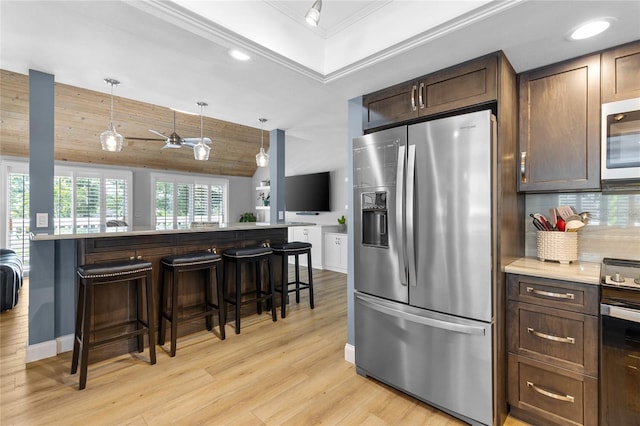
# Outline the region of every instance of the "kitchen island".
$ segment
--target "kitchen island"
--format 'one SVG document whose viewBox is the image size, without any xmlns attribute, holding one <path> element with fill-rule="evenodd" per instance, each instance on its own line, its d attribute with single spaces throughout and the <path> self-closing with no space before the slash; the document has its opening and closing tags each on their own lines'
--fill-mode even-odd
<svg viewBox="0 0 640 426">
<path fill-rule="evenodd" d="M 104 227 L 88 233 L 39 233 L 31 235 L 31 249 L 42 261 L 32 263 L 30 277 L 29 320 L 29 339 L 27 350 L 26 363 L 72 350 L 73 345 L 73 334 L 75 322 L 75 270 L 78 265 L 138 258 L 153 262 L 153 272 L 154 306 L 157 312 L 159 292 L 160 261 L 164 256 L 202 251 L 210 251 L 221 253 L 227 248 L 256 246 L 287 241 L 288 228 L 294 226 L 308 226 L 308 223 L 281 222 L 273 224 L 251 223 L 222 224 L 194 223 L 189 228 L 163 229 L 153 229 L 146 227 Z M 97 295 L 101 301 L 95 312 L 94 319 L 96 325 L 104 325 L 123 320 L 129 313 L 124 302 L 131 297 L 128 282 Z M 198 299 L 196 280 L 186 277 L 184 296 L 180 302 L 187 304 Z M 134 341 L 106 346 L 98 356 L 110 356 L 128 351 Z M 184 333 L 192 332 L 194 328 L 205 328 L 196 320 L 191 327 L 184 327 Z M 274 262 L 274 279 L 279 280 L 282 275 L 279 265 Z M 245 305 L 241 314 L 246 315 L 255 312 L 255 306 Z M 252 281 L 245 281 L 243 287 L 252 285 Z M 199 271 L 190 273 L 196 279 Z"/>
</svg>

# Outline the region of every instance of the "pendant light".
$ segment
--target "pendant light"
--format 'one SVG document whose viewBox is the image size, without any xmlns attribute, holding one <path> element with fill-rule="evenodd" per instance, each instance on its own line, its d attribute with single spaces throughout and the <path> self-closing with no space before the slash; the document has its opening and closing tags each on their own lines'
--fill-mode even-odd
<svg viewBox="0 0 640 426">
<path fill-rule="evenodd" d="M 264 134 L 263 129 L 264 123 L 268 120 L 265 118 L 261 118 L 257 119 L 261 122 L 261 147 L 259 152 L 256 156 L 256 163 L 258 167 L 267 167 L 269 164 L 269 156 L 264 150 Z"/>
<path fill-rule="evenodd" d="M 107 130 L 101 133 L 100 138 L 102 150 L 113 152 L 121 152 L 124 140 L 123 136 L 116 131 L 113 124 L 113 87 L 117 86 L 121 83 L 115 79 L 105 78 L 104 81 L 111 86 L 111 96 L 110 117 L 110 121 Z"/>
<path fill-rule="evenodd" d="M 205 144 L 203 136 L 203 108 L 209 105 L 204 102 L 197 102 L 197 104 L 201 110 L 200 117 L 201 115 L 200 126 L 200 140 L 193 148 L 194 156 L 195 160 L 205 161 L 209 159 L 209 156 L 211 148 Z"/>
<path fill-rule="evenodd" d="M 316 0 L 313 4 L 311 8 L 306 12 L 305 18 L 308 24 L 315 27 L 317 26 L 319 22 L 322 5 L 322 0 Z"/>
</svg>

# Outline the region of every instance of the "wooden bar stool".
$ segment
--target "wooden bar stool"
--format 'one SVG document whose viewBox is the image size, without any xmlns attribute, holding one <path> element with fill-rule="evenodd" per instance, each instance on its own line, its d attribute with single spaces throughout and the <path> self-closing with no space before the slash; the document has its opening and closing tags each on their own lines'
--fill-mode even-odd
<svg viewBox="0 0 640 426">
<path fill-rule="evenodd" d="M 213 327 L 212 317 L 217 310 L 220 329 L 220 339 L 225 340 L 224 309 L 222 286 L 221 256 L 217 254 L 208 252 L 203 252 L 170 256 L 162 258 L 160 283 L 161 293 L 160 298 L 159 339 L 159 345 L 164 345 L 166 330 L 166 322 L 171 323 L 171 341 L 170 356 L 175 357 L 178 323 L 189 321 L 200 318 L 205 318 L 207 330 L 211 331 Z M 204 293 L 204 311 L 201 311 L 185 314 L 185 307 L 179 304 L 181 290 L 183 286 L 180 278 L 183 273 L 189 271 L 206 271 L 206 279 L 202 282 Z M 216 303 L 213 303 L 212 292 L 214 276 L 215 276 Z M 166 279 L 168 274 L 172 275 L 170 281 Z M 171 287 L 171 292 L 167 288 L 168 283 Z"/>
<path fill-rule="evenodd" d="M 85 389 L 86 385 L 89 349 L 116 341 L 137 337 L 138 351 L 143 353 L 144 347 L 144 334 L 148 334 L 150 363 L 152 365 L 156 363 L 153 315 L 153 298 L 151 285 L 152 275 L 152 263 L 141 260 L 124 261 L 86 265 L 77 267 L 78 285 L 78 296 L 74 342 L 71 370 L 71 374 L 76 374 L 79 360 L 80 371 L 79 390 Z M 91 334 L 97 332 L 91 327 L 92 307 L 95 302 L 94 291 L 97 285 L 107 285 L 131 280 L 135 286 L 135 305 L 136 319 L 130 321 L 136 325 L 136 330 L 113 335 L 99 340 L 90 341 Z M 144 296 L 142 290 L 142 283 L 146 289 L 146 322 L 141 315 Z"/>
<path fill-rule="evenodd" d="M 311 251 L 312 244 L 304 242 L 289 242 L 287 243 L 280 243 L 272 244 L 271 247 L 274 255 L 281 257 L 282 271 L 282 279 L 279 285 L 275 284 L 275 291 L 280 293 L 281 297 L 281 317 L 286 318 L 286 303 L 285 296 L 294 291 L 296 295 L 296 303 L 300 303 L 300 290 L 309 289 L 310 308 L 314 309 L 313 281 Z M 307 282 L 300 281 L 299 255 L 307 255 Z M 288 282 L 288 256 L 295 256 L 295 281 Z M 295 284 L 295 288 L 288 288 Z"/>
<path fill-rule="evenodd" d="M 277 322 L 271 260 L 272 250 L 268 247 L 255 247 L 251 248 L 237 248 L 229 249 L 223 252 L 224 266 L 224 275 L 223 279 L 224 287 L 224 301 L 235 306 L 235 333 L 240 335 L 240 321 L 241 305 L 249 303 L 256 303 L 258 315 L 262 313 L 262 303 L 265 299 L 272 310 L 272 320 Z M 253 264 L 255 268 L 255 289 L 242 293 L 241 287 L 242 279 L 242 264 Z M 232 298 L 230 295 L 226 284 L 227 282 L 228 269 L 231 263 L 235 264 L 235 292 Z M 266 263 L 268 271 L 268 290 L 262 290 L 262 263 Z M 243 300 L 243 296 L 250 296 L 254 296 Z"/>
</svg>

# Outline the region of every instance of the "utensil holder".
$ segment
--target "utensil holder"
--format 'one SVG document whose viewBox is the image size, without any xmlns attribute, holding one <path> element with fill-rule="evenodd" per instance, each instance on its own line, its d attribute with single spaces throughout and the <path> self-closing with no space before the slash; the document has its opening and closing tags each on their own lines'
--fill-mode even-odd
<svg viewBox="0 0 640 426">
<path fill-rule="evenodd" d="M 556 261 L 562 264 L 568 264 L 578 259 L 578 232 L 543 231 L 537 231 L 537 256 L 540 261 Z"/>
</svg>

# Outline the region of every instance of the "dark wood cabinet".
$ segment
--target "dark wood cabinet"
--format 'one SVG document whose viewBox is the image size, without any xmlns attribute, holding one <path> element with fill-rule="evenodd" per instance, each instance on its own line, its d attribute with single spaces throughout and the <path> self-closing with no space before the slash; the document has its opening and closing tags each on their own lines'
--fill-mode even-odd
<svg viewBox="0 0 640 426">
<path fill-rule="evenodd" d="M 598 370 L 599 360 L 598 319 L 599 297 L 598 286 L 519 275 L 508 274 L 507 331 L 508 365 L 508 399 L 513 415 L 534 424 L 585 425 L 598 425 Z"/>
<path fill-rule="evenodd" d="M 553 65 L 521 74 L 519 78 L 519 133 L 520 167 L 519 190 L 541 192 L 575 190 L 600 190 L 600 55 L 596 54 Z"/>
<path fill-rule="evenodd" d="M 607 50 L 602 53 L 602 102 L 604 103 L 640 97 L 640 40 Z"/>
<path fill-rule="evenodd" d="M 437 114 L 497 100 L 498 74 L 498 61 L 500 53 L 495 53 L 403 83 L 363 96 L 363 130 L 370 130 L 404 122 L 434 114 Z"/>
</svg>

